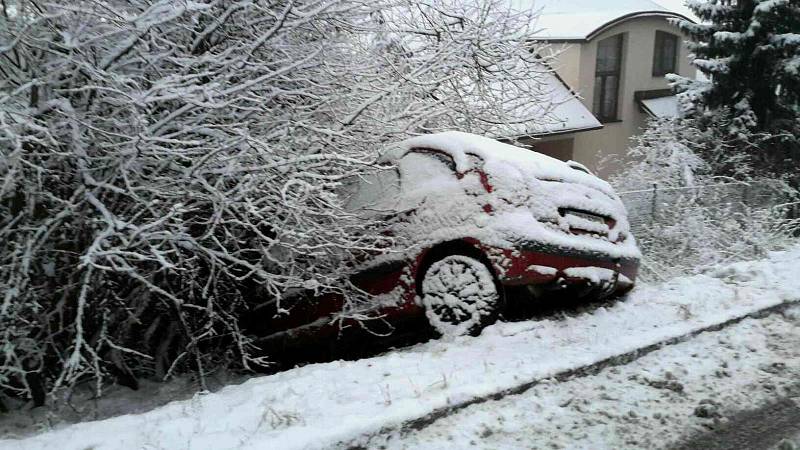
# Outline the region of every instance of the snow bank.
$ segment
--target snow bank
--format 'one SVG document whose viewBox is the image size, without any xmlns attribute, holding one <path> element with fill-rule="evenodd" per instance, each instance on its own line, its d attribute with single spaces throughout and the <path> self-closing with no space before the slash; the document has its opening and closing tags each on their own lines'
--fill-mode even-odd
<svg viewBox="0 0 800 450">
<path fill-rule="evenodd" d="M 436 409 L 540 379 L 568 369 L 579 367 L 786 301 L 800 298 L 800 278 L 796 268 L 800 261 L 800 246 L 788 251 L 771 253 L 767 259 L 730 265 L 702 275 L 675 279 L 661 284 L 637 287 L 624 302 L 566 319 L 500 324 L 487 328 L 480 337 L 431 342 L 370 359 L 311 365 L 250 381 L 186 401 L 175 402 L 146 413 L 78 424 L 17 441 L 0 441 L 0 448 L 32 449 L 137 448 L 153 447 L 204 449 L 251 448 L 297 449 L 324 447 L 428 414 Z"/>
</svg>

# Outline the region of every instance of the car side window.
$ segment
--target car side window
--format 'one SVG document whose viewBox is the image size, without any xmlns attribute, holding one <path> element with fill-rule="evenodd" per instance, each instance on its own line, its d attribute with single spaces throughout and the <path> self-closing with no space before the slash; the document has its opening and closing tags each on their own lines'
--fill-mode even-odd
<svg viewBox="0 0 800 450">
<path fill-rule="evenodd" d="M 398 165 L 404 193 L 413 193 L 424 196 L 435 195 L 458 189 L 459 185 L 456 173 L 456 165 L 450 156 L 439 152 L 421 149 L 412 151 L 407 154 L 400 160 Z"/>
</svg>

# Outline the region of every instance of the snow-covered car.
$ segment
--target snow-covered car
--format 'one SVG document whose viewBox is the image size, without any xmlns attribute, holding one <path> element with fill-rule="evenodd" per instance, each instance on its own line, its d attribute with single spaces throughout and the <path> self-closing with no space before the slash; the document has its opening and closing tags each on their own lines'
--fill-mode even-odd
<svg viewBox="0 0 800 450">
<path fill-rule="evenodd" d="M 611 186 L 577 163 L 566 163 L 538 153 L 479 136 L 456 132 L 449 132 L 412 138 L 393 147 L 383 155 L 383 162 L 393 167 L 364 176 L 350 189 L 349 207 L 360 214 L 378 214 L 391 219 L 387 232 L 397 240 L 393 251 L 369 259 L 352 281 L 374 296 L 374 307 L 386 318 L 424 317 L 439 334 L 474 334 L 496 319 L 504 306 L 507 291 L 522 287 L 535 296 L 555 295 L 597 299 L 621 294 L 633 287 L 641 256 L 629 228 L 625 208 Z M 288 317 L 277 327 L 300 327 L 306 332 L 320 333 L 332 323 L 323 317 L 336 311 L 329 301 L 320 310 L 306 310 L 301 321 Z"/>
</svg>

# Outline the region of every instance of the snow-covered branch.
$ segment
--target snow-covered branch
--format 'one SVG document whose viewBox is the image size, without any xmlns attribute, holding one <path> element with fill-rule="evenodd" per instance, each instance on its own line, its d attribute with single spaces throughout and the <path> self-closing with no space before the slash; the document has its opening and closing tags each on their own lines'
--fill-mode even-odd
<svg viewBox="0 0 800 450">
<path fill-rule="evenodd" d="M 120 380 L 142 376 L 162 377 L 180 370 L 202 371 L 222 363 L 246 368 L 265 363 L 237 321 L 257 302 L 271 300 L 281 306 L 285 293 L 313 286 L 315 293 L 339 293 L 346 298 L 343 314 L 362 318 L 369 300 L 347 281 L 358 257 L 391 249 L 392 239 L 381 233 L 382 224 L 343 209 L 342 181 L 371 167 L 384 144 L 412 135 L 447 128 L 503 134 L 503 123 L 545 122 L 549 99 L 539 77 L 549 70 L 533 42 L 533 13 L 508 10 L 504 1 L 330 0 L 193 0 L 74 0 L 66 4 L 8 0 L 0 32 L 0 338 L 0 388 L 27 396 L 91 378 L 100 386 L 109 374 Z M 34 373 L 44 386 L 31 386 Z M 531 116 L 530 104 L 537 104 L 539 113 Z"/>
</svg>

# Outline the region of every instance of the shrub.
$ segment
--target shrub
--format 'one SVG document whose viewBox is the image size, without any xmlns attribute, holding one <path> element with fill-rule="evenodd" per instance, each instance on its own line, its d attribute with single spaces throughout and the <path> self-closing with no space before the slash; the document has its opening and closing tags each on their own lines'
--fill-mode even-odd
<svg viewBox="0 0 800 450">
<path fill-rule="evenodd" d="M 82 0 L 49 3 L 21 0 L 2 2 L 0 66 L 0 389 L 41 402 L 43 394 L 89 380 L 99 392 L 110 377 L 135 386 L 137 377 L 165 378 L 176 372 L 194 371 L 201 379 L 210 368 L 221 366 L 248 369 L 266 364 L 238 320 L 257 302 L 274 301 L 281 312 L 284 293 L 301 289 L 345 297 L 344 315 L 360 317 L 368 300 L 348 283 L 355 255 L 388 248 L 391 239 L 378 231 L 382 225 L 346 211 L 338 191 L 343 180 L 372 165 L 382 144 L 411 135 L 451 127 L 477 132 L 502 129 L 502 124 L 546 120 L 549 99 L 540 77 L 547 72 L 531 51 L 532 15 L 501 9 L 499 0 L 466 2 L 395 0 L 198 1 Z M 542 106 L 531 118 L 530 103 Z"/>
<path fill-rule="evenodd" d="M 610 180 L 628 208 L 634 234 L 644 254 L 642 273 L 643 279 L 661 279 L 694 272 L 703 268 L 731 260 L 762 257 L 767 251 L 781 248 L 791 241 L 798 228 L 795 212 L 799 193 L 779 177 L 754 176 L 746 154 L 731 151 L 725 140 L 716 135 L 713 128 L 701 132 L 692 119 L 659 119 L 651 122 L 643 135 L 636 138 L 628 153 L 630 162 L 622 172 Z M 722 171 L 736 176 L 714 175 Z"/>
</svg>

